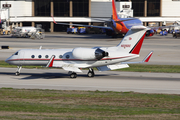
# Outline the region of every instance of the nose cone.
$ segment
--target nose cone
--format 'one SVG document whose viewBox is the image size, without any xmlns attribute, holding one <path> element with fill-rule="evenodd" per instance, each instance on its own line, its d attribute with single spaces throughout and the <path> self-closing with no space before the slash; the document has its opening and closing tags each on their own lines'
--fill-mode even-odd
<svg viewBox="0 0 180 120">
<path fill-rule="evenodd" d="M 10 64 L 11 57 L 10 57 L 6 59 L 5 62 L 9 64 Z"/>
</svg>

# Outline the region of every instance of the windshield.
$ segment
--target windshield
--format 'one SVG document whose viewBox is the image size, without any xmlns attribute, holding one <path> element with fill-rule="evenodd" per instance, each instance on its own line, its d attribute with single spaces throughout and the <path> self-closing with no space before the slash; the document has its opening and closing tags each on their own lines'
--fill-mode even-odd
<svg viewBox="0 0 180 120">
<path fill-rule="evenodd" d="M 13 55 L 18 55 L 18 52 L 17 52 Z"/>
</svg>

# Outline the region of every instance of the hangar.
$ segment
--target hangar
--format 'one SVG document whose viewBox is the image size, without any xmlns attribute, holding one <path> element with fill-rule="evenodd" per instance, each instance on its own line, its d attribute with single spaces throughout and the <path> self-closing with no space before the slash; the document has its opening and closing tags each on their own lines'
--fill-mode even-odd
<svg viewBox="0 0 180 120">
<path fill-rule="evenodd" d="M 35 26 L 41 24 L 43 28 L 47 32 L 55 32 L 66 31 L 68 26 L 59 25 L 55 25 L 51 17 L 51 13 L 54 16 L 57 22 L 75 23 L 86 24 L 94 24 L 98 25 L 103 23 L 91 18 L 110 19 L 112 12 L 111 0 L 1 0 L 0 2 L 1 12 L 0 10 L 1 21 L 8 21 L 8 24 L 4 25 L 6 26 L 10 25 L 11 28 L 15 26 Z M 142 20 L 145 26 L 149 26 L 152 22 L 161 26 L 166 23 L 171 22 L 180 21 L 180 16 L 178 11 L 180 11 L 180 0 L 116 0 L 117 12 L 122 10 L 121 5 L 125 5 L 130 3 L 130 7 L 133 11 L 133 16 L 138 18 Z"/>
</svg>

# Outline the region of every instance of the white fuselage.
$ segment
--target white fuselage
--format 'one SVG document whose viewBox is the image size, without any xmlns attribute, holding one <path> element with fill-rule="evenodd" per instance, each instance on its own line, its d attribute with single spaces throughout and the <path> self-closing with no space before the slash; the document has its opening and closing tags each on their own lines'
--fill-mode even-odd
<svg viewBox="0 0 180 120">
<path fill-rule="evenodd" d="M 51 56 L 55 55 L 55 58 L 53 63 L 53 67 L 74 66 L 72 67 L 84 68 L 97 67 L 101 66 L 110 65 L 118 63 L 123 62 L 139 57 L 139 55 L 133 54 L 126 54 L 121 52 L 117 50 L 119 48 L 115 47 L 110 47 L 108 48 L 100 48 L 103 50 L 107 52 L 108 52 L 108 56 L 103 58 L 99 60 L 95 59 L 91 59 L 87 60 L 83 59 L 78 59 L 74 57 L 72 53 L 73 49 L 24 49 L 20 50 L 7 59 L 6 62 L 10 64 L 20 66 L 33 65 L 42 66 L 46 66 L 50 60 Z M 89 54 L 88 52 L 87 54 Z"/>
</svg>

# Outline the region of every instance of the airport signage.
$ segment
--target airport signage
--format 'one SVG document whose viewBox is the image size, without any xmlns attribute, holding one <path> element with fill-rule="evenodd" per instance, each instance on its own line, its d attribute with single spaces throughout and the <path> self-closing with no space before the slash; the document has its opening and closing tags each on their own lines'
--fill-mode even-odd
<svg viewBox="0 0 180 120">
<path fill-rule="evenodd" d="M 11 6 L 11 4 L 3 4 L 2 6 L 5 8 L 10 8 Z"/>
</svg>

